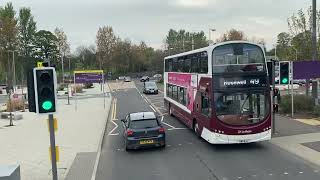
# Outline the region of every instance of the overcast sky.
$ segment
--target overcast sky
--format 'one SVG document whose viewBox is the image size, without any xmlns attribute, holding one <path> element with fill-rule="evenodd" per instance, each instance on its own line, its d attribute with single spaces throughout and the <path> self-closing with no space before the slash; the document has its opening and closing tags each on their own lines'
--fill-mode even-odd
<svg viewBox="0 0 320 180">
<path fill-rule="evenodd" d="M 247 36 L 265 39 L 269 50 L 276 41 L 276 37 L 279 32 L 287 31 L 287 18 L 301 8 L 305 9 L 312 4 L 312 0 L 10 0 L 0 0 L 0 6 L 2 6 L 7 2 L 12 2 L 17 12 L 20 7 L 30 7 L 37 23 L 38 30 L 43 29 L 52 31 L 57 27 L 63 28 L 67 35 L 73 51 L 78 46 L 95 44 L 96 32 L 100 26 L 108 25 L 113 27 L 116 34 L 122 38 L 128 38 L 135 42 L 144 41 L 150 46 L 157 48 L 163 48 L 163 40 L 170 28 L 177 29 L 185 29 L 188 31 L 198 31 L 202 30 L 208 35 L 209 27 L 218 30 L 211 35 L 215 39 L 228 29 L 233 28 L 244 31 Z"/>
</svg>

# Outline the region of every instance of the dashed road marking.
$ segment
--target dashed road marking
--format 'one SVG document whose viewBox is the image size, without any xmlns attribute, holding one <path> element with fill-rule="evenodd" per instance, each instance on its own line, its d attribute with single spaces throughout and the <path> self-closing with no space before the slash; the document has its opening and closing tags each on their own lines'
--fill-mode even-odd
<svg viewBox="0 0 320 180">
<path fill-rule="evenodd" d="M 284 175 L 288 175 L 289 173 L 288 172 L 284 172 Z"/>
</svg>

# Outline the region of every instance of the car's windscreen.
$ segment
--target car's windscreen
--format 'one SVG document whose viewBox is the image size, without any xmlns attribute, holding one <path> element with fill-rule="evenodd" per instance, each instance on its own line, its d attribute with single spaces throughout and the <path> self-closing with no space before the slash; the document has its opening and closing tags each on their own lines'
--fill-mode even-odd
<svg viewBox="0 0 320 180">
<path fill-rule="evenodd" d="M 138 129 L 153 128 L 159 126 L 158 121 L 155 119 L 149 119 L 147 120 L 139 120 L 131 121 L 130 124 L 130 128 L 133 129 Z"/>
<path fill-rule="evenodd" d="M 146 82 L 145 85 L 146 88 L 156 88 L 157 87 L 155 83 L 153 82 Z"/>
</svg>

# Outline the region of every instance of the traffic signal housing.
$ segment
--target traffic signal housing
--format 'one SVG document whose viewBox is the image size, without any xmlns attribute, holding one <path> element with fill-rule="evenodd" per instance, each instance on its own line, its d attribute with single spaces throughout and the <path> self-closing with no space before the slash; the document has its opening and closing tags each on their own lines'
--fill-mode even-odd
<svg viewBox="0 0 320 180">
<path fill-rule="evenodd" d="M 36 113 L 41 114 L 53 113 L 56 112 L 57 88 L 57 79 L 56 75 L 55 68 L 51 67 L 41 67 L 39 68 L 34 68 L 33 71 L 34 85 L 35 103 L 36 109 Z"/>
<path fill-rule="evenodd" d="M 289 62 L 280 62 L 280 84 L 289 84 Z"/>
</svg>

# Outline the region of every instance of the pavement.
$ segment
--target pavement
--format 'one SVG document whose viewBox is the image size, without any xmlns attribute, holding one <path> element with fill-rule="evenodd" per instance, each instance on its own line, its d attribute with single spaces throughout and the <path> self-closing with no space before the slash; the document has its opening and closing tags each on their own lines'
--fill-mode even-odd
<svg viewBox="0 0 320 180">
<path fill-rule="evenodd" d="M 277 116 L 276 135 L 271 141 L 247 144 L 216 145 L 212 145 L 203 140 L 196 137 L 192 131 L 175 118 L 168 115 L 163 105 L 163 95 L 161 91 L 158 95 L 144 95 L 141 93 L 142 87 L 142 83 L 138 82 L 132 82 L 126 83 L 118 82 L 110 85 L 113 97 L 115 102 L 111 111 L 112 115 L 108 122 L 107 127 L 103 141 L 100 158 L 95 177 L 96 180 L 123 180 L 127 179 L 134 180 L 192 180 L 196 179 L 207 180 L 228 180 L 251 179 L 268 180 L 272 179 L 281 180 L 299 180 L 303 179 L 310 180 L 316 180 L 320 179 L 320 168 L 315 161 L 298 155 L 294 152 L 290 151 L 293 147 L 286 148 L 285 145 L 292 144 L 299 144 L 309 138 L 309 141 L 318 141 L 319 127 L 308 125 L 288 118 Z M 167 145 L 165 149 L 145 149 L 126 152 L 122 135 L 124 131 L 120 119 L 124 118 L 127 113 L 138 111 L 155 111 L 164 117 L 161 120 L 166 130 L 167 140 Z M 313 154 L 313 159 L 319 159 L 319 154 Z M 311 138 L 312 134 L 317 136 Z"/>
<path fill-rule="evenodd" d="M 107 95 L 104 102 L 103 96 L 101 95 L 100 86 L 87 90 L 82 94 L 91 95 L 90 98 L 84 98 L 70 101 L 71 105 L 67 105 L 67 99 L 58 99 L 57 113 L 53 115 L 58 120 L 58 129 L 56 132 L 56 145 L 59 146 L 59 152 L 58 173 L 59 179 L 63 179 L 68 174 L 72 174 L 70 170 L 75 160 L 82 155 L 87 153 L 95 160 L 96 156 L 93 155 L 97 153 L 100 146 L 100 140 L 102 137 L 111 103 L 111 98 L 108 86 L 106 86 Z M 20 164 L 22 180 L 47 180 L 52 179 L 51 168 L 51 164 L 49 154 L 49 148 L 50 142 L 46 115 L 37 115 L 33 113 L 25 112 L 22 120 L 14 121 L 14 127 L 6 127 L 10 122 L 6 119 L 0 119 L 0 141 L 1 145 L 0 152 L 0 165 Z M 86 164 L 86 162 L 81 163 Z"/>
</svg>

